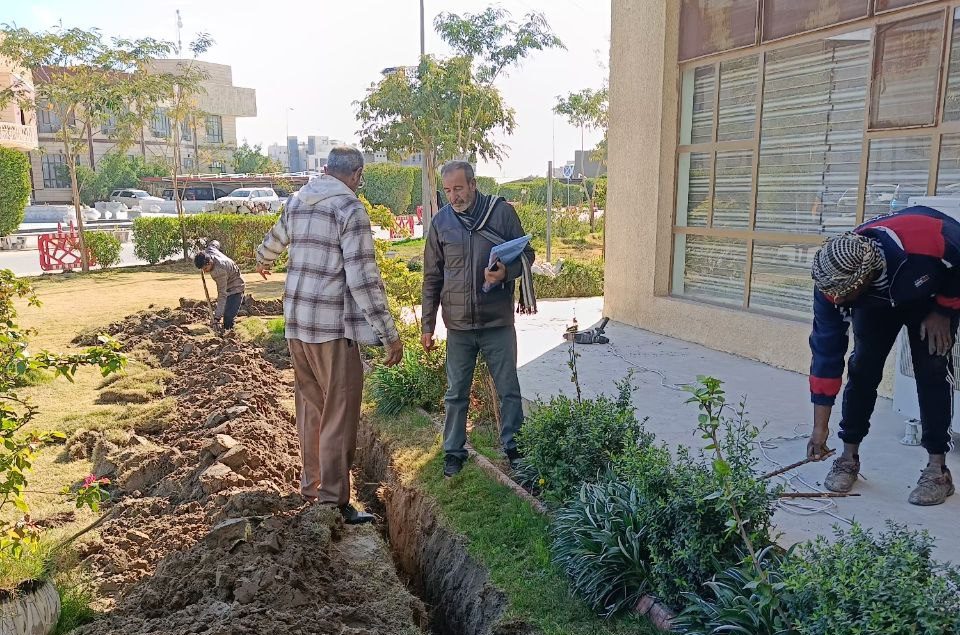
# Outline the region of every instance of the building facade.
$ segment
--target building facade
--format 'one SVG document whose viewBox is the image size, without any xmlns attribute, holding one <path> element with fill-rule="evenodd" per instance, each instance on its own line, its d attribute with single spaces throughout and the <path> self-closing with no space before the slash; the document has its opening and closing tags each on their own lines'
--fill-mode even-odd
<svg viewBox="0 0 960 635">
<path fill-rule="evenodd" d="M 231 66 L 192 60 L 163 59 L 154 61 L 150 68 L 155 72 L 176 72 L 179 65 L 196 64 L 208 75 L 203 83 L 204 91 L 199 97 L 198 108 L 206 114 L 192 126 L 182 126 L 180 131 L 171 130 L 171 122 L 164 108 L 157 109 L 151 122 L 144 129 L 140 142 L 128 150 L 128 154 L 141 156 L 148 161 L 172 161 L 174 143 L 179 143 L 181 162 L 179 170 L 183 174 L 231 172 L 233 152 L 237 146 L 236 122 L 238 118 L 257 116 L 255 89 L 233 86 Z M 63 173 L 64 157 L 60 141 L 55 137 L 61 123 L 39 103 L 36 121 L 40 150 L 31 154 L 35 203 L 69 203 L 71 199 L 70 183 Z M 87 128 L 87 147 L 79 158 L 81 164 L 95 169 L 102 157 L 115 146 L 108 120 L 98 129 Z"/>
<path fill-rule="evenodd" d="M 306 141 L 301 141 L 295 136 L 287 137 L 287 145 L 271 144 L 267 151 L 269 157 L 279 162 L 288 172 L 319 171 L 326 163 L 330 150 L 338 146 L 354 146 L 344 141 L 333 139 L 327 136 L 309 135 Z M 294 156 L 292 163 L 289 159 Z"/>
<path fill-rule="evenodd" d="M 16 149 L 26 152 L 34 150 L 38 147 L 37 131 L 33 111 L 24 111 L 16 99 L 12 99 L 0 111 L 0 146 Z M 26 96 L 33 92 L 32 78 L 29 72 L 16 67 L 5 59 L 0 58 L 0 92 L 11 88 L 17 95 Z"/>
<path fill-rule="evenodd" d="M 825 237 L 853 228 L 863 220 L 904 207 L 913 195 L 960 195 L 960 2 L 938 0 L 668 0 L 612 0 L 605 310 L 612 319 L 802 372 L 807 370 L 812 297 L 811 258 Z"/>
</svg>

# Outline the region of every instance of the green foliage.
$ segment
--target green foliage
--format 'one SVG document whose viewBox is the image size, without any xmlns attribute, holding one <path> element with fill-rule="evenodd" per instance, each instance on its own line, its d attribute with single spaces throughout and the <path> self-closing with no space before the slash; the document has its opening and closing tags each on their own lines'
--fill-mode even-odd
<svg viewBox="0 0 960 635">
<path fill-rule="evenodd" d="M 558 96 L 557 103 L 554 108 L 554 113 L 565 116 L 569 124 L 577 127 L 594 129 L 607 127 L 608 89 L 605 87 L 599 90 L 585 89 L 580 91 L 568 93 L 566 97 Z"/>
<path fill-rule="evenodd" d="M 524 204 L 528 203 L 543 206 L 547 204 L 547 179 L 538 177 L 523 181 L 500 184 L 494 192 L 505 198 L 509 201 Z M 561 183 L 558 179 L 554 179 L 553 188 L 553 197 L 554 207 L 578 206 L 585 202 L 585 192 L 581 185 Z"/>
<path fill-rule="evenodd" d="M 573 400 L 563 395 L 552 397 L 549 402 L 537 401 L 526 419 L 517 440 L 519 449 L 524 456 L 521 472 L 539 489 L 546 500 L 553 503 L 561 503 L 575 495 L 582 482 L 594 482 L 606 469 L 615 456 L 621 456 L 630 445 L 649 443 L 652 437 L 645 432 L 631 404 L 632 380 L 628 377 L 617 385 L 619 393 L 615 400 L 601 394 L 595 399 Z"/>
<path fill-rule="evenodd" d="M 49 575 L 53 566 L 53 546 L 48 540 L 35 540 L 23 544 L 21 548 L 15 553 L 9 550 L 0 550 L 0 596 L 16 591 L 22 583 L 44 579 Z"/>
<path fill-rule="evenodd" d="M 260 174 L 281 172 L 282 168 L 277 161 L 270 158 L 262 152 L 262 144 L 257 144 L 253 146 L 245 142 L 234 150 L 232 164 L 234 173 L 245 174 Z"/>
<path fill-rule="evenodd" d="M 376 404 L 378 414 L 395 415 L 410 407 L 420 407 L 432 412 L 439 409 L 446 387 L 446 379 L 444 367 L 445 347 L 442 341 L 437 348 L 430 352 L 405 350 L 402 362 L 394 367 L 379 366 L 372 372 L 368 381 L 369 395 Z"/>
<path fill-rule="evenodd" d="M 96 201 L 106 201 L 114 190 L 124 188 L 139 188 L 141 179 L 145 177 L 160 177 L 169 174 L 169 168 L 160 161 L 145 162 L 141 156 L 131 156 L 110 152 L 99 160 L 95 171 L 84 165 L 77 166 L 77 175 L 81 200 L 84 204 L 92 206 Z"/>
<path fill-rule="evenodd" d="M 640 598 L 651 590 L 650 553 L 646 545 L 646 531 L 642 509 L 645 502 L 635 489 L 607 475 L 597 483 L 583 483 L 579 495 L 556 513 L 552 526 L 553 545 L 551 549 L 554 561 L 568 576 L 574 591 L 596 612 L 606 617 L 635 606 Z"/>
<path fill-rule="evenodd" d="M 3 273 L 0 291 L 0 314 L 6 317 L 0 336 L 0 550 L 16 557 L 24 553 L 24 549 L 38 540 L 40 530 L 29 521 L 29 508 L 25 499 L 29 475 L 39 449 L 48 444 L 65 438 L 62 432 L 23 431 L 38 413 L 37 407 L 17 394 L 16 388 L 23 383 L 23 377 L 31 372 L 48 371 L 71 382 L 80 367 L 94 366 L 105 376 L 123 369 L 126 359 L 119 351 L 119 344 L 106 336 L 100 336 L 98 345 L 77 353 L 60 354 L 43 351 L 32 353 L 28 350 L 28 331 L 21 330 L 13 321 L 16 314 L 11 302 L 16 296 L 29 298 L 32 304 L 38 304 L 30 288 L 7 271 Z M 79 506 L 97 507 L 104 493 L 99 487 L 102 483 L 91 476 L 73 495 Z M 15 508 L 22 516 L 12 515 Z"/>
<path fill-rule="evenodd" d="M 60 596 L 61 612 L 53 635 L 65 635 L 77 628 L 94 620 L 98 613 L 91 607 L 96 597 L 88 584 L 72 582 L 62 582 L 57 579 L 57 589 Z"/>
<path fill-rule="evenodd" d="M 499 187 L 496 179 L 492 177 L 476 176 L 477 187 L 480 192 L 487 194 L 496 193 Z"/>
<path fill-rule="evenodd" d="M 181 242 L 178 222 L 176 219 L 159 217 L 140 217 L 133 220 L 132 230 L 134 245 L 134 252 L 137 257 L 152 264 L 156 264 L 178 253 L 181 248 Z"/>
<path fill-rule="evenodd" d="M 364 167 L 364 186 L 361 191 L 373 206 L 381 205 L 387 207 L 395 216 L 405 214 L 411 204 L 411 199 L 414 182 L 414 171 L 403 166 L 389 163 L 375 163 Z"/>
<path fill-rule="evenodd" d="M 594 201 L 595 206 L 599 209 L 606 209 L 607 176 L 603 176 L 595 179 L 587 179 L 586 183 L 588 194 L 592 196 Z"/>
<path fill-rule="evenodd" d="M 594 297 L 603 295 L 604 277 L 604 266 L 601 260 L 589 262 L 565 261 L 558 275 L 553 278 L 545 275 L 535 274 L 534 279 L 535 290 L 538 298 Z"/>
<path fill-rule="evenodd" d="M 119 264 L 121 257 L 122 242 L 112 233 L 104 231 L 84 231 L 84 237 L 85 245 L 90 254 L 99 266 L 103 269 L 107 269 Z"/>
<path fill-rule="evenodd" d="M 218 214 L 197 214 L 184 217 L 183 225 L 189 242 L 219 241 L 223 252 L 234 260 L 240 267 L 252 267 L 255 263 L 255 250 L 277 219 L 276 215 Z M 137 256 L 154 264 L 178 254 L 181 248 L 180 221 L 176 218 L 141 217 L 134 220 L 133 229 L 134 251 Z"/>
<path fill-rule="evenodd" d="M 800 546 L 784 562 L 781 573 L 788 598 L 788 609 L 797 635 L 865 635 L 879 633 L 886 635 L 909 635 L 917 633 L 960 633 L 960 568 L 935 562 L 932 558 L 933 539 L 927 534 L 913 531 L 889 522 L 887 529 L 876 535 L 856 524 L 847 531 L 837 530 L 832 542 L 823 537 Z"/>
<path fill-rule="evenodd" d="M 31 190 L 30 175 L 30 164 L 28 156 L 24 153 L 13 149 L 0 147 L 0 236 L 6 236 L 15 231 L 23 221 L 25 208 L 29 200 Z"/>
<path fill-rule="evenodd" d="M 797 635 L 797 631 L 789 627 L 789 618 L 785 613 L 784 606 L 789 600 L 786 592 L 781 569 L 784 557 L 772 546 L 761 551 L 756 560 L 762 571 L 762 576 L 751 558 L 745 557 L 743 563 L 720 572 L 704 585 L 703 595 L 692 593 L 684 594 L 689 604 L 673 622 L 675 630 L 686 635 L 720 635 L 728 633 L 741 633 L 753 635 Z"/>
</svg>

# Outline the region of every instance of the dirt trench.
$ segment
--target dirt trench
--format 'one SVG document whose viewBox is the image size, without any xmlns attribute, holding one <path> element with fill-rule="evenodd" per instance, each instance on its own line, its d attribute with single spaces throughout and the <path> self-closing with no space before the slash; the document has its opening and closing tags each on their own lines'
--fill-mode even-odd
<svg viewBox="0 0 960 635">
<path fill-rule="evenodd" d="M 110 476 L 114 498 L 98 538 L 78 545 L 79 556 L 103 598 L 104 617 L 73 632 L 79 635 L 150 633 L 176 635 L 200 633 L 212 635 L 267 634 L 409 635 L 427 632 L 427 609 L 399 580 L 387 547 L 374 527 L 346 527 L 334 509 L 304 504 L 296 492 L 299 464 L 295 423 L 282 403 L 291 397 L 288 378 L 251 345 L 231 335 L 219 338 L 209 331 L 205 309 L 187 304 L 183 308 L 141 313 L 111 325 L 107 330 L 121 341 L 127 351 L 173 373 L 164 393 L 175 400 L 175 408 L 146 433 L 132 435 L 119 445 L 92 431 L 78 434 L 67 449 L 69 456 L 91 456 L 97 476 Z"/>
</svg>

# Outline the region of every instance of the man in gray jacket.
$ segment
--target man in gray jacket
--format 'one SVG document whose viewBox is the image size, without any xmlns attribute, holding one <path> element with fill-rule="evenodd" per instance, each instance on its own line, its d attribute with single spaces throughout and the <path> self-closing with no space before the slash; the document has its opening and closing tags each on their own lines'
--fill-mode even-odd
<svg viewBox="0 0 960 635">
<path fill-rule="evenodd" d="M 524 236 L 516 210 L 502 198 L 478 193 L 473 167 L 466 161 L 454 161 L 442 166 L 441 177 L 449 204 L 438 212 L 429 228 L 424 258 L 422 345 L 427 351 L 434 347 L 434 332 L 439 308 L 447 329 L 446 368 L 448 387 L 445 397 L 444 476 L 451 477 L 460 472 L 466 459 L 466 422 L 470 390 L 478 353 L 482 353 L 492 375 L 500 400 L 502 447 L 513 468 L 520 457 L 514 438 L 524 420 L 517 372 L 517 347 L 514 306 L 515 279 L 522 278 L 520 312 L 531 313 L 536 311 L 529 268 L 535 256 L 529 244 L 520 258 L 508 265 L 498 262 L 488 266 L 493 245 Z M 483 289 L 485 282 L 491 288 L 487 293 Z"/>
<path fill-rule="evenodd" d="M 218 290 L 218 297 L 213 321 L 215 326 L 219 326 L 222 317 L 223 322 L 222 327 L 228 330 L 233 328 L 235 320 L 241 306 L 245 288 L 245 284 L 239 268 L 234 261 L 220 251 L 220 244 L 216 241 L 212 241 L 203 251 L 195 255 L 194 261 L 197 268 L 210 275 L 215 282 Z"/>
</svg>

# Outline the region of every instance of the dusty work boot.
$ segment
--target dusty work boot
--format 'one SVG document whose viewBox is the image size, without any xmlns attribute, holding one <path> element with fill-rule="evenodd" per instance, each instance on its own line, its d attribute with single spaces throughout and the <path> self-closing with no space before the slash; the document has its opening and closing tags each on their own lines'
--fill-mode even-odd
<svg viewBox="0 0 960 635">
<path fill-rule="evenodd" d="M 824 486 L 832 492 L 845 493 L 849 492 L 858 478 L 860 467 L 859 457 L 849 458 L 842 456 L 835 460 L 831 469 L 824 480 Z"/>
<path fill-rule="evenodd" d="M 505 454 L 508 460 L 511 469 L 516 470 L 519 465 L 519 463 L 523 456 L 518 449 L 514 448 L 510 448 L 505 450 Z"/>
<path fill-rule="evenodd" d="M 374 521 L 374 516 L 371 514 L 357 510 L 351 503 L 337 507 L 344 520 L 345 524 L 354 525 L 369 523 Z"/>
<path fill-rule="evenodd" d="M 911 504 L 923 506 L 939 505 L 945 502 L 946 498 L 954 494 L 955 490 L 951 473 L 946 466 L 934 465 L 928 465 L 922 472 L 917 486 L 910 494 L 908 500 Z"/>
</svg>

